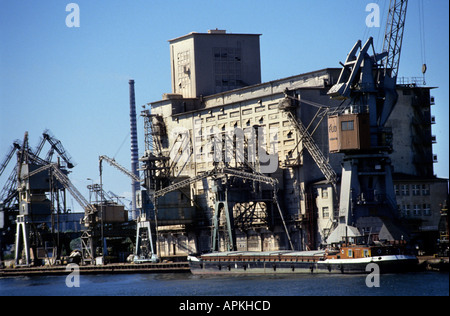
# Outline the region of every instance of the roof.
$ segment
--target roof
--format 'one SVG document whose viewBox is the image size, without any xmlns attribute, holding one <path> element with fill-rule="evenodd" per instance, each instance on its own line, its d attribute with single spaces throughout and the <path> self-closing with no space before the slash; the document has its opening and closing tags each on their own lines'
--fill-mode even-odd
<svg viewBox="0 0 450 316">
<path fill-rule="evenodd" d="M 253 85 L 243 87 L 214 94 L 205 96 L 202 99 L 204 103 L 213 102 L 218 99 L 230 99 L 233 95 L 240 100 L 236 101 L 229 101 L 230 103 L 237 102 L 241 102 L 243 97 L 246 101 L 252 98 L 261 98 L 262 96 L 254 92 L 257 90 L 264 90 L 270 87 L 278 87 L 273 89 L 268 89 L 272 92 L 264 92 L 268 95 L 279 93 L 283 93 L 285 88 L 294 89 L 323 89 L 324 85 L 310 85 L 307 81 L 314 78 L 319 78 L 323 76 L 338 75 L 341 69 L 337 68 L 324 68 L 322 69 L 313 71 L 278 79 L 264 82 Z M 222 103 L 214 106 L 208 105 L 204 108 L 192 111 L 181 113 L 182 114 L 186 114 L 203 110 L 225 105 Z M 159 103 L 169 101 L 171 100 L 165 99 L 151 102 L 152 106 Z M 250 96 L 242 97 L 246 92 Z M 189 98 L 192 99 L 199 99 L 197 98 Z M 183 98 L 179 100 L 185 100 Z"/>
<path fill-rule="evenodd" d="M 348 236 L 349 237 L 356 237 L 361 236 L 360 232 L 359 231 L 356 227 L 350 226 L 343 224 L 339 224 L 332 232 L 327 239 L 327 243 L 329 244 L 334 243 L 338 243 L 342 241 L 342 237 Z"/>
<path fill-rule="evenodd" d="M 172 39 L 168 40 L 169 43 L 183 39 L 195 36 L 260 36 L 263 34 L 259 34 L 239 33 L 226 33 L 214 30 L 207 33 L 191 32 L 185 35 Z"/>
</svg>

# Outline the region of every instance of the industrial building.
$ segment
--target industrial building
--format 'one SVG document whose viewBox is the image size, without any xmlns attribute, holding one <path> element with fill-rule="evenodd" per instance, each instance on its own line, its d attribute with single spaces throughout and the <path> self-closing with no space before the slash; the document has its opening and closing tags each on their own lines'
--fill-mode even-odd
<svg viewBox="0 0 450 316">
<path fill-rule="evenodd" d="M 184 258 L 188 255 L 214 251 L 241 251 L 310 250 L 341 241 L 343 235 L 368 237 L 372 241 L 409 241 L 421 251 L 434 253 L 441 232 L 442 210 L 446 208 L 448 196 L 448 179 L 437 178 L 432 170 L 437 158 L 431 149 L 437 138 L 432 135 L 434 97 L 430 94 L 433 89 L 414 79 L 397 78 L 399 49 L 390 54 L 390 42 L 401 43 L 407 1 L 397 1 L 390 9 L 390 24 L 399 26 L 396 34 L 386 33 L 385 40 L 389 45 L 383 53 L 372 56 L 373 39 L 355 44 L 342 68 L 327 68 L 261 83 L 260 34 L 233 34 L 217 29 L 202 33 L 193 32 L 169 41 L 172 92 L 163 93 L 162 99 L 150 103 L 140 114 L 144 122 L 145 154 L 138 158 L 134 80 L 130 80 L 131 172 L 107 156 L 99 156 L 100 184 L 88 187 L 95 199 L 88 202 L 67 177 L 74 165 L 59 141 L 46 131 L 36 149 L 29 148 L 27 132 L 22 143 L 15 142 L 0 167 L 0 176 L 17 150 L 17 164 L 0 194 L 0 251 L 15 240 L 15 265 L 29 265 L 70 253 L 70 241 L 78 237 L 81 244 L 81 259 L 84 264 L 102 264 L 106 261 L 124 261 L 132 255 L 134 263 Z M 132 179 L 132 215 L 104 191 L 102 182 L 103 162 L 109 163 Z M 79 225 L 68 225 L 78 217 L 66 208 L 66 190 L 85 208 Z M 46 157 L 39 156 L 46 141 L 52 146 Z M 52 158 L 55 150 L 59 156 L 56 162 Z"/>
<path fill-rule="evenodd" d="M 272 199 L 271 188 L 266 185 L 246 187 L 245 183 L 224 175 L 222 184 L 227 186 L 225 199 L 232 213 L 234 233 L 230 235 L 226 217 L 222 211 L 219 220 L 219 250 L 226 250 L 231 235 L 236 239 L 236 250 L 252 250 L 259 251 L 294 248 L 300 250 L 320 247 L 338 221 L 339 178 L 341 174 L 342 148 L 334 148 L 329 136 L 328 116 L 349 112 L 349 102 L 331 99 L 327 93 L 339 78 L 340 69 L 328 68 L 264 83 L 260 82 L 259 34 L 229 34 L 219 29 L 204 33 L 192 33 L 170 41 L 172 76 L 172 92 L 164 94 L 162 100 L 151 102 L 150 109 L 143 112 L 149 123 L 146 132 L 148 145 L 156 156 L 165 157 L 170 161 L 166 175 L 174 182 L 184 179 L 194 178 L 219 166 L 266 175 L 278 181 L 278 201 L 283 213 L 277 212 Z M 398 212 L 407 223 L 411 214 L 415 214 L 415 232 L 432 231 L 437 233 L 441 205 L 448 197 L 447 179 L 436 179 L 433 173 L 433 162 L 437 159 L 431 151 L 435 139 L 431 134 L 431 125 L 435 122 L 430 110 L 435 101 L 430 95 L 431 88 L 410 82 L 396 86 L 400 98 L 386 123 L 384 137 L 392 146 L 391 158 L 395 188 L 406 186 L 426 188 L 419 202 L 397 198 Z M 171 198 L 166 197 L 158 199 L 158 244 L 162 255 L 175 255 L 208 251 L 212 249 L 214 221 L 217 211 L 217 180 L 205 177 L 186 186 L 183 192 L 171 192 Z M 318 163 L 306 144 L 306 140 L 284 109 L 286 101 L 295 107 L 294 115 L 308 131 L 326 161 Z M 352 132 L 345 146 L 364 145 L 364 131 L 349 125 L 341 134 Z M 172 221 L 164 226 L 164 217 L 171 217 Z M 332 185 L 333 171 L 337 177 Z"/>
</svg>

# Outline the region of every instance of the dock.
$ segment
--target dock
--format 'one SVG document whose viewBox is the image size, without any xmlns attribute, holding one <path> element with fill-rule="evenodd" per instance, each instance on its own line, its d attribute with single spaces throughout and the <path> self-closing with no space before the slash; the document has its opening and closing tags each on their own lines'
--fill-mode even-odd
<svg viewBox="0 0 450 316">
<path fill-rule="evenodd" d="M 108 274 L 131 273 L 189 273 L 190 271 L 188 262 L 174 262 L 172 263 L 148 263 L 142 264 L 124 263 L 101 265 L 92 265 L 78 266 L 80 274 Z M 0 269 L 0 277 L 31 276 L 37 275 L 41 276 L 48 275 L 69 275 L 73 270 L 62 265 L 63 266 L 52 266 L 30 267 L 17 267 Z"/>
</svg>

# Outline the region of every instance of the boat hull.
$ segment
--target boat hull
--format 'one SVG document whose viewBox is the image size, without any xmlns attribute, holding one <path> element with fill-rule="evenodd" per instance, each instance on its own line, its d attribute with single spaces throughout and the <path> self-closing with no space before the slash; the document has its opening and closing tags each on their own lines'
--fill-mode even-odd
<svg viewBox="0 0 450 316">
<path fill-rule="evenodd" d="M 342 274 L 365 274 L 374 272 L 377 268 L 380 274 L 391 273 L 409 272 L 414 271 L 418 268 L 418 259 L 414 256 L 408 256 L 400 255 L 398 256 L 386 256 L 355 259 L 329 259 L 313 262 L 259 261 L 243 261 L 239 260 L 235 261 L 205 261 L 203 260 L 190 262 L 190 269 L 193 274 L 270 274 L 299 274 L 303 273 Z M 369 264 L 374 264 L 375 262 L 376 266 Z"/>
</svg>

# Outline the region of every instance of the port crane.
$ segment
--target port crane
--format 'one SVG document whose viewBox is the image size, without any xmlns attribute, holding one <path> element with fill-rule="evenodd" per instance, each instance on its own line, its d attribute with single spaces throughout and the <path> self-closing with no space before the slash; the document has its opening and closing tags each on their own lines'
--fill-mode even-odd
<svg viewBox="0 0 450 316">
<path fill-rule="evenodd" d="M 17 162 L 17 167 L 13 169 L 5 185 L 0 193 L 0 200 L 5 206 L 9 205 L 16 195 L 18 178 L 18 170 L 21 170 L 21 164 L 28 160 L 39 165 L 43 165 L 50 164 L 51 162 L 54 151 L 56 151 L 61 158 L 65 161 L 67 168 L 72 169 L 75 165 L 72 159 L 59 140 L 53 136 L 51 134 L 49 130 L 45 130 L 38 145 L 34 151 L 28 147 L 28 133 L 26 133 L 22 146 L 18 140 L 14 142 L 10 150 L 3 161 L 0 165 L 0 176 L 2 175 L 12 158 L 15 152 L 18 151 L 18 158 L 20 162 Z M 40 154 L 46 142 L 48 142 L 51 147 L 47 154 L 45 159 L 39 157 Z"/>
<path fill-rule="evenodd" d="M 63 187 L 69 191 L 72 196 L 85 211 L 85 215 L 83 219 L 83 223 L 87 229 L 83 233 L 81 237 L 83 258 L 88 258 L 92 260 L 94 257 L 93 252 L 93 228 L 96 222 L 97 210 L 94 206 L 90 204 L 73 184 L 64 172 L 59 167 L 57 163 L 50 163 L 39 168 L 25 175 L 22 179 L 22 182 L 46 170 L 51 170 L 51 176 L 55 178 Z M 25 231 L 23 227 L 22 221 L 18 221 L 18 231 Z M 18 259 L 18 255 L 16 252 L 16 262 Z"/>
<path fill-rule="evenodd" d="M 146 210 L 143 209 L 137 219 L 136 228 L 136 238 L 134 258 L 133 260 L 135 263 L 150 262 L 156 262 L 160 259 L 157 256 L 155 247 L 154 247 L 156 239 L 155 235 L 156 233 L 156 226 L 155 228 L 156 220 L 152 221 L 147 218 Z M 104 160 L 112 166 L 116 168 L 123 173 L 134 180 L 134 181 L 143 185 L 144 180 L 140 178 L 135 174 L 131 172 L 121 165 L 114 159 L 102 154 L 99 158 L 100 179 L 102 179 L 102 164 Z M 136 199 L 142 199 L 142 194 L 150 193 L 148 190 L 141 190 Z M 138 204 L 143 208 L 142 201 Z"/>
<path fill-rule="evenodd" d="M 56 164 L 52 162 L 53 155 L 56 151 L 59 156 L 66 164 L 61 172 L 65 175 L 69 172 L 66 168 L 73 168 L 74 166 L 70 156 L 59 141 L 46 130 L 42 135 L 41 139 L 35 150 L 31 149 L 28 143 L 28 132 L 25 133 L 22 143 L 16 140 L 0 166 L 0 176 L 5 170 L 17 150 L 17 157 L 16 164 L 6 182 L 0 194 L 0 211 L 16 214 L 16 233 L 15 237 L 16 251 L 15 259 L 17 264 L 22 248 L 26 256 L 21 261 L 26 265 L 31 264 L 30 245 L 35 250 L 43 245 L 43 235 L 57 243 L 57 253 L 59 253 L 60 245 L 60 234 L 59 229 L 55 238 L 55 228 L 52 223 L 51 233 L 49 236 L 47 230 L 38 227 L 41 223 L 46 221 L 49 217 L 54 215 L 54 210 L 58 215 L 61 210 L 66 211 L 65 204 L 65 189 L 62 182 L 58 180 L 54 182 L 45 176 L 36 176 L 41 172 L 52 168 Z M 45 143 L 49 143 L 51 147 L 45 158 L 39 157 Z M 10 227 L 12 223 L 1 223 L 3 227 Z M 63 204 L 61 204 L 61 196 Z"/>
<path fill-rule="evenodd" d="M 383 52 L 376 54 L 372 37 L 363 44 L 359 39 L 350 51 L 344 64 L 337 83 L 330 88 L 328 94 L 332 99 L 345 100 L 350 100 L 349 112 L 341 115 L 329 116 L 328 123 L 330 151 L 344 154 L 341 181 L 341 186 L 339 212 L 339 225 L 329 237 L 328 242 L 333 240 L 340 241 L 339 232 L 345 231 L 341 228 L 347 226 L 360 228 L 364 227 L 364 219 L 372 216 L 376 216 L 395 220 L 397 211 L 392 176 L 392 168 L 389 154 L 392 150 L 392 132 L 385 128 L 385 124 L 397 101 L 396 83 L 398 72 L 408 1 L 404 0 L 391 0 L 385 34 Z M 358 141 L 350 144 L 347 135 L 358 137 Z M 377 231 L 371 231 L 379 234 L 380 226 Z M 370 55 L 373 50 L 374 54 Z"/>
</svg>

